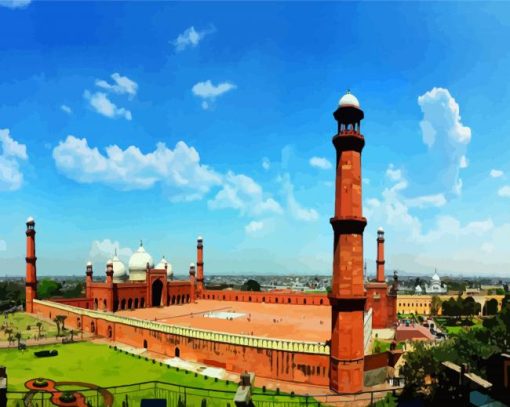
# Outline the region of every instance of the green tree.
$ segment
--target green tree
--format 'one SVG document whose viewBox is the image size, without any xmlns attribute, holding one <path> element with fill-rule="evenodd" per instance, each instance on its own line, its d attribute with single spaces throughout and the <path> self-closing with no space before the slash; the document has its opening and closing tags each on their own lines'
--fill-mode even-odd
<svg viewBox="0 0 510 407">
<path fill-rule="evenodd" d="M 436 315 L 438 314 L 439 310 L 441 307 L 442 302 L 439 296 L 435 295 L 431 297 L 431 314 L 435 316 Z"/>
<path fill-rule="evenodd" d="M 244 291 L 261 291 L 261 289 L 260 285 L 256 280 L 250 279 L 249 279 L 242 285 L 241 290 Z"/>
<path fill-rule="evenodd" d="M 38 297 L 41 299 L 45 299 L 57 296 L 61 294 L 61 290 L 62 286 L 59 282 L 57 282 L 51 279 L 42 279 L 38 284 Z"/>
<path fill-rule="evenodd" d="M 38 321 L 36 324 L 36 325 L 38 329 L 38 339 L 41 338 L 41 330 L 43 325 L 41 321 Z"/>
<path fill-rule="evenodd" d="M 18 345 L 18 347 L 20 346 L 22 335 L 20 332 L 16 332 L 16 334 L 14 335 L 17 341 Z"/>
</svg>

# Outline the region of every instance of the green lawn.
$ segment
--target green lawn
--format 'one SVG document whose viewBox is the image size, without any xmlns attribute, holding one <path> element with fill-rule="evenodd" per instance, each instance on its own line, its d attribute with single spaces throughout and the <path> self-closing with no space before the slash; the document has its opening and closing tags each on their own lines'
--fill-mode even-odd
<svg viewBox="0 0 510 407">
<path fill-rule="evenodd" d="M 74 381 L 95 384 L 103 387 L 120 386 L 149 381 L 161 381 L 183 386 L 196 387 L 204 390 L 191 390 L 187 392 L 188 401 L 192 397 L 209 399 L 207 390 L 219 390 L 223 393 L 211 393 L 211 397 L 224 397 L 232 400 L 233 394 L 224 391 L 236 392 L 237 383 L 229 383 L 211 378 L 205 379 L 201 374 L 194 378 L 194 373 L 167 367 L 144 359 L 111 349 L 106 345 L 102 345 L 84 342 L 65 345 L 59 344 L 31 348 L 23 352 L 16 349 L 0 349 L 0 364 L 7 367 L 9 386 L 9 391 L 25 391 L 24 383 L 28 380 L 39 377 L 43 377 L 57 381 Z M 140 389 L 115 389 L 115 404 L 120 403 L 125 393 L 129 394 L 131 400 L 137 399 L 147 392 L 148 397 L 154 392 L 152 384 L 146 390 Z M 59 353 L 58 357 L 40 358 L 35 358 L 34 351 L 44 349 L 56 349 Z M 284 400 L 289 401 L 289 396 L 274 396 L 274 392 L 269 391 L 265 394 L 258 396 L 258 400 Z M 169 400 L 177 395 L 176 388 L 170 388 L 167 392 L 162 395 Z M 295 397 L 292 401 L 300 401 L 304 399 Z M 262 393 L 262 389 L 256 389 L 255 393 Z M 225 400 L 218 405 L 225 406 Z"/>
<path fill-rule="evenodd" d="M 378 340 L 376 339 L 373 344 L 373 352 L 376 353 L 376 348 L 379 347 L 379 352 L 385 352 L 389 350 L 390 349 L 391 341 L 384 341 Z M 404 342 L 398 342 L 396 348 L 400 350 L 401 349 L 403 349 Z"/>
<path fill-rule="evenodd" d="M 0 315 L 0 326 L 6 326 L 13 330 L 13 333 L 21 332 L 23 340 L 31 339 L 38 335 L 38 328 L 36 324 L 40 321 L 42 323 L 41 334 L 47 337 L 55 337 L 57 333 L 56 324 L 40 320 L 29 314 L 18 312 L 13 314 L 8 314 L 6 319 L 3 315 Z M 0 332 L 0 341 L 8 341 L 8 336 L 3 329 Z"/>
</svg>

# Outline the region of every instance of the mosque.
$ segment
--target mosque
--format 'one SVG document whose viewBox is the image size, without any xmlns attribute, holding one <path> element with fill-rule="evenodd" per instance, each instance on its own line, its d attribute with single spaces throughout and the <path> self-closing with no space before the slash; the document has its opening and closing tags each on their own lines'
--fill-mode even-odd
<svg viewBox="0 0 510 407">
<path fill-rule="evenodd" d="M 447 289 L 447 285 L 441 282 L 441 280 L 436 269 L 431 279 L 429 284 L 423 284 L 415 286 L 415 294 L 446 294 L 448 290 Z"/>
<path fill-rule="evenodd" d="M 391 328 L 396 324 L 398 280 L 395 276 L 391 285 L 386 282 L 384 252 L 385 235 L 381 227 L 377 232 L 377 271 L 375 280 L 368 282 L 364 280 L 363 235 L 367 222 L 362 213 L 361 153 L 365 144 L 360 128 L 364 113 L 357 98 L 348 91 L 341 99 L 333 115 L 338 125 L 332 140 L 336 151 L 336 183 L 334 215 L 330 220 L 333 231 L 334 254 L 331 290 L 329 294 L 277 290 L 261 292 L 251 292 L 232 290 L 211 290 L 204 286 L 203 238 L 198 236 L 196 250 L 196 264 L 191 262 L 188 280 L 174 280 L 171 264 L 164 258 L 156 265 L 142 244 L 129 260 L 127 269 L 116 254 L 106 263 L 105 282 L 94 281 L 93 263 L 87 263 L 85 275 L 86 285 L 84 298 L 38 300 L 35 246 L 35 221 L 30 217 L 26 223 L 26 311 L 49 318 L 59 314 L 66 315 L 66 326 L 104 337 L 111 341 L 173 357 L 194 361 L 234 372 L 253 371 L 257 376 L 328 387 L 335 392 L 350 394 L 360 392 L 367 386 L 385 382 L 390 366 L 394 366 L 400 354 L 396 350 L 373 355 L 365 350 L 373 328 Z"/>
</svg>

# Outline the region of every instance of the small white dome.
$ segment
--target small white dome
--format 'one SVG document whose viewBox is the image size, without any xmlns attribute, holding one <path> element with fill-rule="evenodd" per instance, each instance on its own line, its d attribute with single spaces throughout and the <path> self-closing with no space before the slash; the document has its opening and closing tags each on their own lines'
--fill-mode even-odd
<svg viewBox="0 0 510 407">
<path fill-rule="evenodd" d="M 195 267 L 195 263 L 191 262 L 193 263 L 190 263 L 190 268 L 194 267 L 193 268 Z"/>
<path fill-rule="evenodd" d="M 92 262 L 90 261 L 88 261 L 86 265 L 88 266 L 92 266 Z"/>
<path fill-rule="evenodd" d="M 441 281 L 439 275 L 437 274 L 437 270 L 432 277 L 432 280 L 435 281 L 439 282 Z"/>
<path fill-rule="evenodd" d="M 381 227 L 379 227 L 377 231 L 380 233 L 384 233 L 384 229 Z"/>
<path fill-rule="evenodd" d="M 113 270 L 113 277 L 117 279 L 120 279 L 127 278 L 129 275 L 123 262 L 115 255 L 112 260 Z"/>
<path fill-rule="evenodd" d="M 173 271 L 172 264 L 167 261 L 164 255 L 158 264 L 155 268 L 159 270 L 162 270 L 166 269 L 167 273 L 167 278 L 171 278 L 173 275 Z"/>
<path fill-rule="evenodd" d="M 26 221 L 26 223 L 33 223 L 35 222 L 33 217 L 31 216 L 29 216 Z"/>
<path fill-rule="evenodd" d="M 140 246 L 136 252 L 131 256 L 128 265 L 129 273 L 131 280 L 145 280 L 146 276 L 147 262 L 150 268 L 154 268 L 154 263 L 152 258 L 150 254 L 146 252 L 144 248 L 142 243 L 140 243 Z"/>
<path fill-rule="evenodd" d="M 340 107 L 347 106 L 353 106 L 359 108 L 360 104 L 358 100 L 354 95 L 349 92 L 351 91 L 347 91 L 345 95 L 341 97 L 339 101 L 339 105 Z"/>
<path fill-rule="evenodd" d="M 417 285 L 415 289 L 415 292 L 420 293 L 422 292 L 422 289 L 420 285 Z"/>
<path fill-rule="evenodd" d="M 198 236 L 197 240 L 202 241 L 203 241 L 203 237 L 202 236 Z"/>
<path fill-rule="evenodd" d="M 111 259 L 109 259 L 106 264 L 107 266 L 112 265 L 113 265 L 113 260 Z"/>
</svg>

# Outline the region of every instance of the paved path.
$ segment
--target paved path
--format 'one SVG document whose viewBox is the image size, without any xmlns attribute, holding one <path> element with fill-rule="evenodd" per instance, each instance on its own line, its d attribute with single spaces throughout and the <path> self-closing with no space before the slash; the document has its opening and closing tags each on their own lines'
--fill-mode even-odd
<svg viewBox="0 0 510 407">
<path fill-rule="evenodd" d="M 57 344 L 61 344 L 63 337 L 58 338 L 54 337 L 52 338 L 43 338 L 38 340 L 32 339 L 22 340 L 22 343 L 26 344 L 28 347 L 48 345 Z M 0 341 L 0 349 L 10 348 L 17 349 L 17 341 L 11 344 L 7 341 Z M 78 334 L 74 336 L 74 342 L 79 342 L 88 340 L 92 337 L 87 334 Z"/>
</svg>

